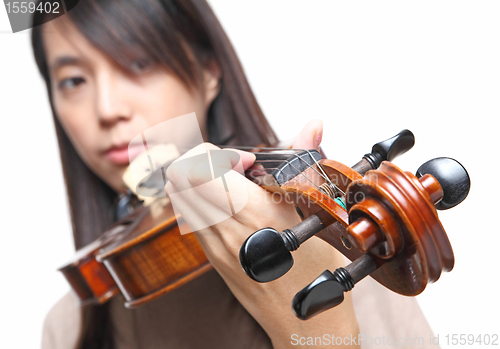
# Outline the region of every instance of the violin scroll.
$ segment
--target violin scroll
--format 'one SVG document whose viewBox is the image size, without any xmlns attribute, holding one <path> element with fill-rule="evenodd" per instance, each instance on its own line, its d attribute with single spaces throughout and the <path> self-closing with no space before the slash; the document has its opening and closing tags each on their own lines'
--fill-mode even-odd
<svg viewBox="0 0 500 349">
<path fill-rule="evenodd" d="M 393 165 L 384 162 L 379 170 L 370 172 L 361 180 L 357 181 L 350 186 L 346 196 L 347 207 L 349 212 L 349 225 L 346 230 L 349 241 L 363 253 L 371 252 L 381 258 L 390 258 L 400 251 L 403 245 L 401 229 L 410 225 L 417 231 L 432 229 L 433 222 L 438 217 L 429 213 L 425 224 L 416 223 L 410 208 L 406 209 L 404 200 L 398 199 L 398 194 L 403 193 L 410 198 L 420 212 L 423 208 L 430 212 L 429 205 L 439 209 L 446 209 L 456 206 L 466 198 L 470 187 L 470 180 L 466 170 L 458 161 L 450 158 L 437 158 L 424 163 L 417 171 L 417 178 L 408 172 L 402 172 Z M 403 190 L 394 190 L 394 188 L 403 188 Z M 363 200 L 356 202 L 360 196 Z M 443 234 L 434 232 L 433 234 Z"/>
<path fill-rule="evenodd" d="M 292 302 L 292 307 L 297 317 L 306 320 L 324 311 L 340 304 L 344 298 L 343 293 L 351 290 L 358 281 L 385 265 L 387 259 L 395 257 L 389 264 L 398 260 L 403 261 L 406 255 L 418 255 L 421 260 L 419 268 L 423 268 L 422 278 L 419 288 L 412 291 L 415 295 L 421 292 L 427 282 L 435 282 L 443 271 L 449 271 L 453 268 L 454 258 L 450 243 L 434 209 L 445 199 L 444 209 L 456 206 L 466 198 L 470 187 L 470 179 L 464 167 L 454 159 L 446 158 L 438 158 L 427 162 L 418 169 L 416 177 L 409 173 L 402 171 L 390 163 L 383 163 L 379 171 L 371 171 L 362 179 L 354 182 L 350 185 L 346 194 L 350 225 L 346 228 L 349 240 L 364 254 L 344 268 L 339 268 L 332 273 L 327 270 L 310 284 L 296 294 Z M 361 202 L 353 203 L 353 199 L 362 192 L 364 198 Z M 407 201 L 407 197 L 411 198 L 411 205 Z M 420 251 L 414 253 L 415 248 Z"/>
</svg>

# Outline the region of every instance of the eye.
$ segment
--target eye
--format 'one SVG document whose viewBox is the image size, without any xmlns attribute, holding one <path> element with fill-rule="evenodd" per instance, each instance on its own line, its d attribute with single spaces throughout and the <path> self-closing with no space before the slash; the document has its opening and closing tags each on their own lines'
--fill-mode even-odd
<svg viewBox="0 0 500 349">
<path fill-rule="evenodd" d="M 86 81 L 83 78 L 79 77 L 72 77 L 70 78 L 65 79 L 58 83 L 58 88 L 61 90 L 71 90 L 77 87 Z"/>
<path fill-rule="evenodd" d="M 135 73 L 142 73 L 147 71 L 151 69 L 154 65 L 154 63 L 152 59 L 148 57 L 147 57 L 136 60 L 132 63 L 130 67 L 131 71 Z"/>
</svg>

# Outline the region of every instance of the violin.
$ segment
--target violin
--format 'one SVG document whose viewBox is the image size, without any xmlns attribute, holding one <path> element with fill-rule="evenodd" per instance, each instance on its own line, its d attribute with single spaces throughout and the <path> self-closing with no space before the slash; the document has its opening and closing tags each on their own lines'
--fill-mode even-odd
<svg viewBox="0 0 500 349">
<path fill-rule="evenodd" d="M 302 222 L 280 233 L 271 227 L 260 229 L 245 240 L 240 251 L 240 264 L 248 276 L 258 282 L 269 282 L 282 276 L 293 267 L 292 253 L 314 235 L 324 240 L 353 262 L 348 265 L 338 268 L 333 272 L 327 270 L 297 293 L 292 301 L 292 309 L 299 319 L 306 320 L 341 303 L 345 293 L 351 290 L 357 282 L 369 275 L 385 287 L 401 295 L 412 296 L 420 294 L 428 283 L 437 281 L 442 272 L 451 271 L 454 265 L 454 257 L 452 247 L 437 214 L 437 210 L 445 210 L 457 205 L 467 197 L 470 187 L 470 178 L 464 167 L 456 160 L 449 158 L 437 158 L 424 163 L 415 174 L 401 170 L 389 161 L 410 149 L 414 143 L 414 136 L 410 131 L 404 130 L 392 138 L 374 145 L 371 153 L 367 154 L 351 168 L 336 161 L 324 159 L 316 151 L 305 151 L 283 163 L 269 175 L 255 179 L 268 190 L 286 195 L 288 200 L 294 204 Z"/>
<path fill-rule="evenodd" d="M 280 233 L 270 228 L 261 229 L 247 239 L 240 252 L 240 262 L 246 273 L 256 281 L 269 282 L 283 275 L 294 265 L 291 253 L 310 237 L 316 235 L 329 243 L 354 262 L 342 270 L 323 275 L 294 298 L 294 309 L 300 318 L 307 318 L 333 305 L 332 301 L 324 303 L 325 295 L 336 295 L 337 302 L 343 295 L 344 290 L 369 274 L 382 284 L 398 293 L 412 295 L 420 293 L 428 281 L 436 281 L 442 270 L 452 270 L 453 254 L 444 230 L 438 232 L 440 224 L 434 209 L 434 202 L 446 206 L 446 202 L 457 201 L 457 191 L 462 201 L 467 194 L 470 183 L 467 173 L 458 162 L 453 162 L 462 169 L 461 178 L 458 174 L 450 181 L 441 183 L 447 175 L 434 171 L 443 166 L 433 162 L 421 167 L 420 179 L 411 177 L 389 162 L 410 149 L 415 142 L 411 131 L 405 130 L 394 137 L 373 146 L 372 152 L 351 168 L 335 161 L 326 159 L 322 153 L 315 150 L 298 150 L 286 148 L 240 148 L 255 153 L 257 161 L 244 175 L 269 191 L 284 195 L 295 204 L 298 214 L 303 220 L 299 225 Z M 73 259 L 60 269 L 83 304 L 102 303 L 120 292 L 125 299 L 125 307 L 132 308 L 142 305 L 194 279 L 212 268 L 194 234 L 180 234 L 180 225 L 188 229 L 181 216 L 176 216 L 168 200 L 156 199 L 151 205 L 138 208 L 104 232 L 99 239 L 78 251 Z M 163 166 L 140 185 L 164 190 Z M 379 181 L 380 171 L 392 180 L 395 175 L 399 182 Z M 462 179 L 463 188 L 459 191 L 456 177 Z M 409 193 L 396 192 L 402 185 Z M 338 278 L 343 281 L 333 287 Z"/>
</svg>

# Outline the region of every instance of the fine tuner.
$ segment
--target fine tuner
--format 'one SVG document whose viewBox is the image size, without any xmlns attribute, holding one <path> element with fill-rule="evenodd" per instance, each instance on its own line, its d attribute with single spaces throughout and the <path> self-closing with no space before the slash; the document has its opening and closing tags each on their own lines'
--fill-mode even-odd
<svg viewBox="0 0 500 349">
<path fill-rule="evenodd" d="M 467 171 L 458 161 L 450 158 L 436 158 L 421 165 L 415 174 L 403 171 L 390 162 L 413 147 L 415 138 L 409 130 L 404 130 L 397 135 L 372 147 L 372 152 L 366 155 L 351 168 L 336 161 L 324 159 L 318 151 L 305 151 L 295 155 L 274 168 L 271 174 L 255 176 L 254 181 L 267 189 L 287 196 L 295 205 L 302 222 L 280 233 L 271 227 L 261 229 L 247 238 L 240 250 L 240 264 L 249 277 L 258 282 L 270 282 L 284 275 L 293 265 L 292 252 L 313 235 L 321 237 L 353 262 L 332 272 L 326 270 L 319 277 L 296 294 L 292 302 L 292 309 L 297 317 L 306 320 L 341 303 L 344 298 L 344 292 L 350 291 L 358 281 L 369 275 L 386 287 L 402 295 L 415 296 L 424 290 L 428 282 L 435 282 L 443 271 L 450 271 L 454 264 L 453 252 L 445 231 L 440 222 L 436 211 L 452 208 L 464 200 L 470 190 L 470 181 Z"/>
</svg>

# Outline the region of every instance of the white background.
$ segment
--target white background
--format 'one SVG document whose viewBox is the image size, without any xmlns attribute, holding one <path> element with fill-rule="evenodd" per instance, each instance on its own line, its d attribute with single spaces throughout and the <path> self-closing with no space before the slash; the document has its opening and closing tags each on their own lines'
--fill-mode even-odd
<svg viewBox="0 0 500 349">
<path fill-rule="evenodd" d="M 498 292 L 498 217 L 497 206 L 499 158 L 497 149 L 500 85 L 500 4 L 496 1 L 349 1 L 216 1 L 210 2 L 236 48 L 253 89 L 264 111 L 281 138 L 291 138 L 309 119 L 322 118 L 325 124 L 323 147 L 330 158 L 352 165 L 377 142 L 393 135 L 407 127 L 416 135 L 416 146 L 395 164 L 414 173 L 420 164 L 434 157 L 449 156 L 458 159 L 468 170 L 472 180 L 471 194 L 463 204 L 440 215 L 454 248 L 456 260 L 455 269 L 427 288 L 417 299 L 444 348 L 446 334 L 491 334 L 500 332 Z M 0 262 L 1 267 L 0 348 L 34 348 L 40 345 L 43 319 L 50 308 L 69 288 L 56 268 L 72 256 L 72 242 L 61 169 L 46 93 L 32 56 L 28 32 L 9 34 L 10 28 L 4 7 L 0 6 L 0 87 L 2 226 Z"/>
</svg>

